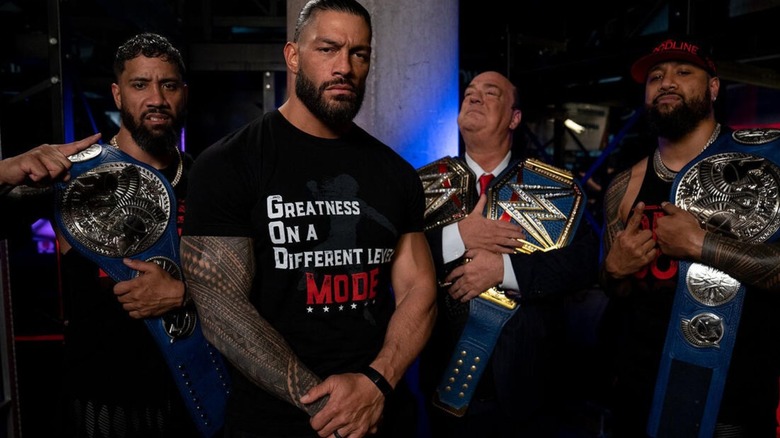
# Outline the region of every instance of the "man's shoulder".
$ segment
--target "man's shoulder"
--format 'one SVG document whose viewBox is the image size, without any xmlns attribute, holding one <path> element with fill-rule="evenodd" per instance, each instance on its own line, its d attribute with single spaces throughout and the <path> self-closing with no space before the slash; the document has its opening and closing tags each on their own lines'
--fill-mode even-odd
<svg viewBox="0 0 780 438">
<path fill-rule="evenodd" d="M 629 186 L 630 185 L 638 190 L 638 187 L 644 179 L 647 168 L 647 161 L 650 157 L 644 157 L 629 167 L 617 171 L 608 184 L 605 196 L 613 196 L 618 193 L 625 193 Z"/>
</svg>

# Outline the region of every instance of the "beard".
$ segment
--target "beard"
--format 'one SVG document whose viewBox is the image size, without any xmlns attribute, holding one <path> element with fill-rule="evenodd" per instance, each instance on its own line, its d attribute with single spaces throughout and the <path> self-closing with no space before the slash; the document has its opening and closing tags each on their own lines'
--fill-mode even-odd
<svg viewBox="0 0 780 438">
<path fill-rule="evenodd" d="M 355 118 L 361 107 L 364 97 L 365 89 L 356 87 L 356 96 L 337 95 L 331 102 L 326 101 L 323 97 L 326 88 L 333 85 L 350 83 L 345 79 L 337 80 L 324 83 L 318 88 L 314 83 L 301 69 L 296 77 L 295 86 L 296 95 L 313 114 L 326 125 L 332 128 L 340 128 L 350 123 Z"/>
<path fill-rule="evenodd" d="M 173 153 L 177 148 L 185 117 L 175 117 L 169 113 L 155 109 L 148 111 L 141 116 L 142 120 L 147 114 L 154 113 L 164 113 L 171 117 L 172 123 L 167 126 L 154 129 L 150 129 L 141 122 L 137 122 L 130 112 L 121 107 L 120 111 L 122 122 L 125 127 L 129 132 L 136 143 L 143 151 L 155 156 L 161 156 Z"/>
<path fill-rule="evenodd" d="M 668 139 L 673 141 L 678 140 L 695 129 L 697 125 L 709 115 L 712 110 L 711 103 L 711 93 L 708 87 L 701 98 L 694 98 L 687 101 L 682 97 L 681 104 L 668 111 L 661 111 L 658 106 L 654 105 L 647 106 L 648 124 L 650 131 L 656 136 Z"/>
</svg>

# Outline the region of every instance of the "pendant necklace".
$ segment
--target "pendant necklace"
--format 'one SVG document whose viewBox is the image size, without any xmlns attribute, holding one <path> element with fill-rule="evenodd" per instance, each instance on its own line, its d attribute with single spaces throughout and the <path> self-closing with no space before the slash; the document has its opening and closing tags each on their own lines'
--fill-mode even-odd
<svg viewBox="0 0 780 438">
<path fill-rule="evenodd" d="M 175 149 L 177 153 L 178 157 L 178 162 L 175 176 L 174 177 L 170 184 L 173 187 L 175 187 L 179 181 L 182 175 L 183 171 L 183 161 L 180 150 L 176 147 Z M 109 144 L 118 150 L 120 148 L 117 141 L 117 137 L 116 135 L 111 138 Z"/>
<path fill-rule="evenodd" d="M 657 147 L 653 156 L 653 167 L 656 174 L 660 179 L 666 182 L 672 182 L 676 176 L 678 172 L 670 170 L 663 162 L 660 155 L 660 151 Z M 710 137 L 700 152 L 702 152 L 715 141 L 719 134 L 721 129 L 720 123 L 718 123 Z"/>
</svg>

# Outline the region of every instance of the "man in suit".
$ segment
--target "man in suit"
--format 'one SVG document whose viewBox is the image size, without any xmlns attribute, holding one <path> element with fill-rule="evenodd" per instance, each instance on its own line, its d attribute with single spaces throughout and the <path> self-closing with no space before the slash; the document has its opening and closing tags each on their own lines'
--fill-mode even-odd
<svg viewBox="0 0 780 438">
<path fill-rule="evenodd" d="M 563 335 L 563 299 L 566 294 L 588 288 L 595 284 L 598 264 L 598 238 L 583 220 L 570 244 L 557 250 L 517 253 L 518 241 L 527 238 L 527 231 L 517 224 L 485 218 L 487 180 L 501 181 L 504 173 L 515 171 L 523 159 L 512 147 L 514 131 L 519 125 L 522 117 L 517 89 L 508 78 L 498 72 L 490 71 L 477 75 L 466 88 L 458 120 L 466 154 L 453 160 L 468 168 L 486 187 L 475 184 L 467 189 L 477 191 L 479 199 L 472 211 L 453 223 L 428 229 L 426 233 L 434 259 L 440 286 L 438 297 L 439 314 L 433 334 L 421 358 L 421 385 L 427 398 L 435 398 L 435 389 L 447 367 L 448 361 L 469 317 L 469 302 L 496 285 L 519 303 L 519 308 L 502 327 L 489 363 L 479 381 L 466 411 L 459 417 L 432 407 L 430 411 L 432 436 L 473 437 L 553 436 L 560 423 L 555 417 L 559 411 L 554 388 L 558 363 L 555 356 Z"/>
</svg>

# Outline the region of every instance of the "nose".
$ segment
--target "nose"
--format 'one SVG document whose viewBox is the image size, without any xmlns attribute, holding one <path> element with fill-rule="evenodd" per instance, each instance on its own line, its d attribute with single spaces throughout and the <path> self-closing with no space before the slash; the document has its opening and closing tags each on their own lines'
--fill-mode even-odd
<svg viewBox="0 0 780 438">
<path fill-rule="evenodd" d="M 677 87 L 676 83 L 673 78 L 674 78 L 674 75 L 664 75 L 660 85 L 660 89 L 663 90 L 669 90 Z"/>
<path fill-rule="evenodd" d="M 333 65 L 333 73 L 337 75 L 348 76 L 353 71 L 352 58 L 351 54 L 347 50 L 343 50 L 335 57 Z"/>
<path fill-rule="evenodd" d="M 158 85 L 149 87 L 150 92 L 148 96 L 147 102 L 147 106 L 158 107 L 165 106 L 167 105 L 167 101 L 164 90 L 162 85 Z"/>
</svg>

